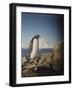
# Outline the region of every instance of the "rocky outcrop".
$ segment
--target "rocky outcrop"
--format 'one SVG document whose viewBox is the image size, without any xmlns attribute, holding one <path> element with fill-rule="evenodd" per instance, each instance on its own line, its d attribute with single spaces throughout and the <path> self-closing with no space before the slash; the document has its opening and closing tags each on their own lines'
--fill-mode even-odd
<svg viewBox="0 0 73 90">
<path fill-rule="evenodd" d="M 37 71 L 38 72 L 38 68 L 41 68 L 42 68 L 43 67 L 48 69 L 48 76 L 50 72 L 49 73 L 49 69 L 50 71 L 55 71 L 54 74 L 63 74 L 64 72 L 64 52 L 63 54 L 64 50 L 63 51 L 64 48 L 63 43 L 60 43 L 54 46 L 56 47 L 53 48 L 53 52 L 49 53 L 50 52 L 46 53 L 38 54 L 37 57 L 32 60 L 27 60 L 27 57 L 23 57 L 22 60 L 22 76 L 37 76 L 38 75 Z M 40 70 L 39 74 L 40 73 L 42 72 L 41 69 Z M 52 73 L 53 75 L 53 72 Z"/>
</svg>

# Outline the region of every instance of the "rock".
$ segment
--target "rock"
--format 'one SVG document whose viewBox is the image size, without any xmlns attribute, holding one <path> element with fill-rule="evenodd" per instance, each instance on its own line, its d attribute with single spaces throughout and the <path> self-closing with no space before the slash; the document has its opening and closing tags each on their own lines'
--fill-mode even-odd
<svg viewBox="0 0 73 90">
<path fill-rule="evenodd" d="M 26 61 L 27 63 L 27 61 L 26 57 L 23 57 L 22 60 L 22 66 Z"/>
<path fill-rule="evenodd" d="M 64 72 L 64 52 L 63 54 L 64 50 L 63 51 L 64 48 L 63 43 L 60 43 L 58 44 L 53 48 L 53 52 L 49 53 L 50 52 L 46 53 L 42 53 L 37 55 L 37 57 L 35 57 L 35 58 L 31 60 L 31 63 L 29 57 L 23 57 L 22 60 L 22 76 L 35 76 L 39 74 L 35 73 L 36 71 L 37 73 L 38 68 L 42 67 L 41 68 L 43 67 L 49 69 L 50 72 L 52 69 L 52 73 L 54 71 L 56 71 L 55 75 L 56 73 L 60 74 L 63 74 Z M 50 73 L 49 75 L 51 75 Z"/>
</svg>

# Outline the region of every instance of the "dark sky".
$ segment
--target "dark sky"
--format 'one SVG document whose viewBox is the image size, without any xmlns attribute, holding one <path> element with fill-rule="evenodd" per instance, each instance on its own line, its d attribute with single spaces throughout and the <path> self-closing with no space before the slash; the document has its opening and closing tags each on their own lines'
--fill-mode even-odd
<svg viewBox="0 0 73 90">
<path fill-rule="evenodd" d="M 40 36 L 41 37 L 46 38 L 50 44 L 51 45 L 57 42 L 63 41 L 64 27 L 63 23 L 64 25 L 64 16 L 62 15 L 46 14 L 42 14 L 30 13 L 26 13 L 22 12 L 21 19 L 22 27 L 21 25 L 22 34 L 21 32 L 22 40 L 22 44 L 26 44 L 23 46 L 27 46 L 26 45 L 27 40 L 29 42 L 35 34 L 39 34 Z"/>
</svg>

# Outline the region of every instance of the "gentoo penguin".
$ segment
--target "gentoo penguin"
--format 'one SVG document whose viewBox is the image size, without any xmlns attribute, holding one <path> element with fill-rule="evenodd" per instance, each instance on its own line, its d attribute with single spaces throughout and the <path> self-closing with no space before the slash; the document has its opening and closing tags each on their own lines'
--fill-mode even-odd
<svg viewBox="0 0 73 90">
<path fill-rule="evenodd" d="M 39 35 L 35 35 L 32 39 L 29 44 L 30 54 L 30 58 L 31 60 L 35 58 L 37 55 L 38 50 L 39 46 L 39 38 L 40 36 Z"/>
</svg>

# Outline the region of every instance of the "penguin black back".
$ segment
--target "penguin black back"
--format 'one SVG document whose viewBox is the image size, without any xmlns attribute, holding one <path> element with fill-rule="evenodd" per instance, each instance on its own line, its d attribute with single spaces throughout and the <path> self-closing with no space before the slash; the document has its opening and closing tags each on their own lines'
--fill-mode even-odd
<svg viewBox="0 0 73 90">
<path fill-rule="evenodd" d="M 32 52 L 33 46 L 33 41 L 34 39 L 38 39 L 40 37 L 37 33 L 37 35 L 34 35 L 34 36 L 31 40 L 29 44 L 29 56 L 31 52 Z"/>
</svg>

